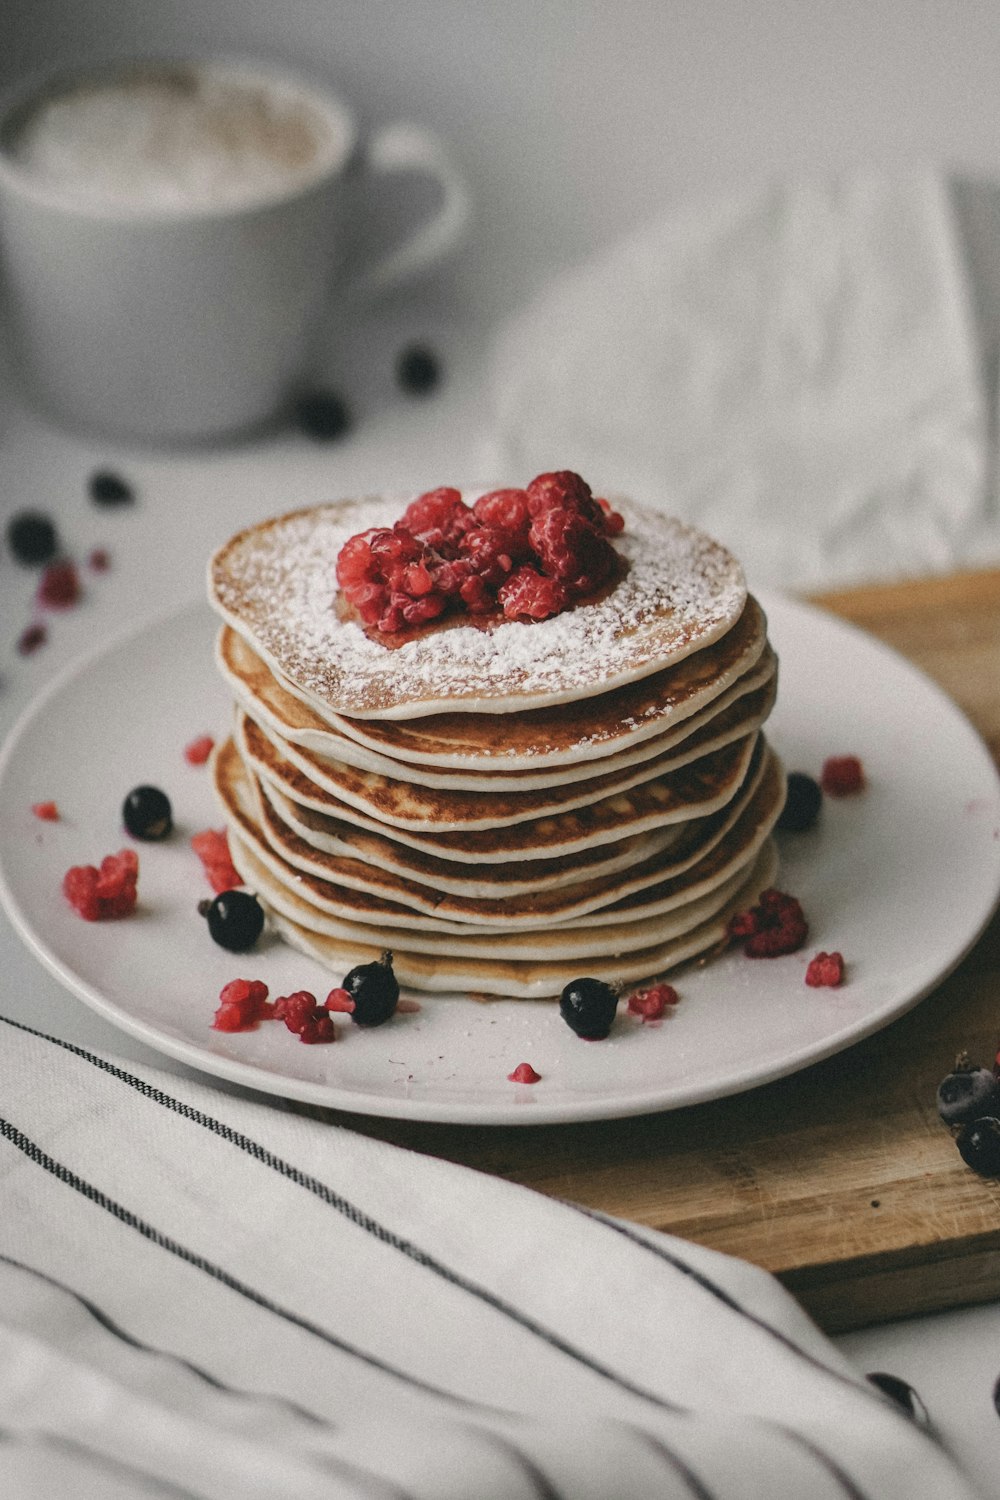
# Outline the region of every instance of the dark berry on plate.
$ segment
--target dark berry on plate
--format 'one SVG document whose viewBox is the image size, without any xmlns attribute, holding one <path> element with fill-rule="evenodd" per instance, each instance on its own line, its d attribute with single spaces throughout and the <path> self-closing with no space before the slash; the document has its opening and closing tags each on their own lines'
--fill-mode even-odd
<svg viewBox="0 0 1000 1500">
<path fill-rule="evenodd" d="M 19 563 L 29 566 L 48 562 L 56 555 L 58 544 L 55 526 L 51 519 L 42 513 L 33 511 L 24 511 L 12 516 L 7 525 L 6 532 L 8 544 L 14 557 Z"/>
<path fill-rule="evenodd" d="M 172 831 L 172 811 L 169 799 L 159 788 L 147 785 L 140 785 L 129 792 L 123 803 L 122 815 L 125 826 L 129 833 L 140 840 L 153 841 L 165 839 Z"/>
<path fill-rule="evenodd" d="M 199 903 L 199 910 L 207 919 L 209 933 L 215 943 L 229 951 L 242 953 L 252 948 L 262 932 L 264 921 L 264 912 L 255 896 L 245 891 L 235 889 L 219 893 L 213 900 Z"/>
<path fill-rule="evenodd" d="M 947 1125 L 959 1124 L 993 1113 L 1000 1113 L 1000 1083 L 991 1070 L 974 1066 L 964 1052 L 956 1059 L 955 1068 L 940 1083 L 937 1093 L 937 1104 L 940 1117 Z"/>
<path fill-rule="evenodd" d="M 777 824 L 778 829 L 784 831 L 799 832 L 808 830 L 815 826 L 821 810 L 823 793 L 817 781 L 806 773 L 792 771 L 788 774 L 786 801 Z"/>
<path fill-rule="evenodd" d="M 297 425 L 304 434 L 318 441 L 334 441 L 344 436 L 351 428 L 351 418 L 349 409 L 344 399 L 334 392 L 325 390 L 317 390 L 301 394 L 294 403 L 293 414 Z"/>
<path fill-rule="evenodd" d="M 572 982 L 563 989 L 560 999 L 560 1014 L 573 1031 L 583 1039 L 594 1040 L 607 1038 L 616 1014 L 618 995 L 613 987 L 602 981 L 585 976 Z"/>
<path fill-rule="evenodd" d="M 397 378 L 401 388 L 411 394 L 423 395 L 433 390 L 439 383 L 441 372 L 439 359 L 427 345 L 413 344 L 403 350 L 398 359 L 396 369 Z"/>
<path fill-rule="evenodd" d="M 1000 1118 L 986 1115 L 963 1125 L 956 1139 L 956 1143 L 963 1160 L 972 1170 L 985 1177 L 1000 1177 Z"/>
<path fill-rule="evenodd" d="M 884 1372 L 873 1372 L 866 1375 L 867 1380 L 891 1398 L 921 1427 L 926 1428 L 930 1427 L 930 1419 L 925 1405 L 915 1390 L 909 1383 L 897 1376 Z"/>
<path fill-rule="evenodd" d="M 93 473 L 88 480 L 88 492 L 92 500 L 98 505 L 112 507 L 131 503 L 135 499 L 133 487 L 117 473 L 107 470 L 100 470 Z"/>
<path fill-rule="evenodd" d="M 399 985 L 394 972 L 391 952 L 385 951 L 379 960 L 356 966 L 344 977 L 342 985 L 354 1002 L 352 1018 L 355 1023 L 363 1027 L 372 1027 L 380 1025 L 389 1020 L 396 1011 L 399 998 Z"/>
</svg>

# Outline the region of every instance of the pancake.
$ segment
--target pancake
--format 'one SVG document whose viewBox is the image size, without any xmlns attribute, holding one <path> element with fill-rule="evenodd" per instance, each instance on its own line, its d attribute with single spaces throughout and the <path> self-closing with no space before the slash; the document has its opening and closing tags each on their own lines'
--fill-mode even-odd
<svg viewBox="0 0 1000 1500">
<path fill-rule="evenodd" d="M 566 985 L 581 976 L 577 956 L 562 959 L 510 960 L 491 953 L 489 959 L 456 958 L 446 950 L 432 953 L 414 952 L 398 944 L 392 951 L 395 972 L 403 986 L 428 993 L 520 999 L 555 999 Z M 730 917 L 754 903 L 775 878 L 778 858 L 770 839 L 731 898 L 704 922 L 681 937 L 664 940 L 622 956 L 607 950 L 587 960 L 586 974 L 613 984 L 627 985 L 650 981 L 725 944 Z M 334 976 L 341 976 L 355 964 L 376 960 L 386 946 L 381 937 L 367 944 L 353 937 L 347 941 L 315 931 L 302 923 L 311 916 L 307 904 L 291 897 L 284 902 L 296 915 L 268 906 L 273 926 L 294 947 L 317 961 Z M 249 887 L 259 890 L 266 905 L 268 877 L 258 860 L 236 842 L 232 854 Z"/>
<path fill-rule="evenodd" d="M 739 620 L 747 599 L 745 579 L 736 558 L 703 533 L 661 513 L 621 503 L 626 529 L 615 541 L 626 572 L 604 596 L 537 623 L 493 619 L 481 628 L 462 616 L 458 625 L 431 626 L 394 649 L 340 616 L 335 608 L 337 556 L 347 539 L 370 528 L 393 525 L 411 497 L 342 501 L 298 511 L 247 528 L 218 549 L 209 563 L 209 600 L 278 678 L 324 717 L 330 712 L 365 719 L 412 719 L 438 713 L 511 713 L 577 702 L 658 673 L 722 639 Z"/>
<path fill-rule="evenodd" d="M 699 727 L 736 697 L 761 687 L 776 675 L 776 658 L 766 642 L 766 621 L 758 603 L 750 598 L 737 625 L 719 644 L 632 688 L 597 695 L 589 704 L 585 722 L 576 708 L 505 714 L 503 737 L 498 737 L 496 715 L 432 715 L 419 722 L 362 722 L 335 715 L 323 718 L 280 682 L 244 639 L 227 626 L 220 631 L 216 652 L 217 665 L 238 701 L 261 727 L 311 754 L 420 784 L 473 791 L 485 784 L 499 791 L 560 784 L 658 755 L 670 743 Z M 596 768 L 588 764 L 596 758 L 609 763 Z"/>
</svg>

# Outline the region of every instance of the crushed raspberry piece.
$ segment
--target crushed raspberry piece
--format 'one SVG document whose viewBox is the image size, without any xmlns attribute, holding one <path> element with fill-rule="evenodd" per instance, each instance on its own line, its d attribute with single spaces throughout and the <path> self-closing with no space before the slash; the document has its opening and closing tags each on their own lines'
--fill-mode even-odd
<svg viewBox="0 0 1000 1500">
<path fill-rule="evenodd" d="M 45 821 L 59 821 L 60 817 L 57 805 L 54 801 L 43 801 L 32 804 L 31 810 L 34 816 L 39 819 Z"/>
<path fill-rule="evenodd" d="M 298 1035 L 303 1043 L 312 1044 L 336 1040 L 331 1016 L 325 1008 L 318 1005 L 315 995 L 307 991 L 298 991 L 277 999 L 274 1004 L 273 1015 L 275 1019 L 283 1020 L 287 1028 Z"/>
<path fill-rule="evenodd" d="M 508 1080 L 520 1083 L 533 1084 L 541 1080 L 541 1076 L 530 1063 L 522 1062 L 507 1076 Z"/>
<path fill-rule="evenodd" d="M 680 999 L 675 988 L 664 982 L 633 993 L 629 998 L 627 1004 L 628 1011 L 632 1014 L 641 1016 L 644 1022 L 661 1018 L 667 1007 L 676 1005 Z"/>
<path fill-rule="evenodd" d="M 82 593 L 77 569 L 74 563 L 68 560 L 61 560 L 50 563 L 45 569 L 40 581 L 36 597 L 39 604 L 48 608 L 68 608 L 78 603 Z"/>
<path fill-rule="evenodd" d="M 99 547 L 93 549 L 88 556 L 88 565 L 92 571 L 100 573 L 108 571 L 110 567 L 110 553 L 104 548 Z"/>
<path fill-rule="evenodd" d="M 838 951 L 830 952 L 820 951 L 810 961 L 805 972 L 805 983 L 812 987 L 837 987 L 844 981 L 844 962 L 842 954 Z"/>
<path fill-rule="evenodd" d="M 537 476 L 525 490 L 509 488 L 488 492 L 467 507 L 458 490 L 444 486 L 416 497 L 393 526 L 372 528 L 347 540 L 337 556 L 336 579 L 344 600 L 355 610 L 363 624 L 387 635 L 414 629 L 454 611 L 530 622 L 546 619 L 598 590 L 614 576 L 619 557 L 609 539 L 622 531 L 624 522 L 605 500 L 596 501 L 584 479 L 569 470 Z"/>
<path fill-rule="evenodd" d="M 183 752 L 185 761 L 194 766 L 198 766 L 206 763 L 214 747 L 214 740 L 211 736 L 205 735 L 193 740 L 186 745 Z"/>
<path fill-rule="evenodd" d="M 823 791 L 834 798 L 855 794 L 864 789 L 866 783 L 862 763 L 858 757 L 852 755 L 828 757 L 823 764 L 820 782 Z"/>
<path fill-rule="evenodd" d="M 323 1004 L 327 1011 L 336 1012 L 353 1013 L 355 1006 L 354 1000 L 346 989 L 342 987 L 337 987 L 331 990 Z"/>
<path fill-rule="evenodd" d="M 567 592 L 563 584 L 556 579 L 545 577 L 529 564 L 521 566 L 513 573 L 499 591 L 497 597 L 506 619 L 541 620 L 559 614 L 568 604 Z"/>
<path fill-rule="evenodd" d="M 744 955 L 752 958 L 775 957 L 793 952 L 802 946 L 808 934 L 808 925 L 798 899 L 771 887 L 760 894 L 758 905 L 733 916 L 728 927 L 728 934 L 731 940 L 742 942 Z"/>
<path fill-rule="evenodd" d="M 92 865 L 70 867 L 63 879 L 63 891 L 73 907 L 85 920 L 92 921 L 113 919 L 126 916 L 134 910 L 137 900 L 138 858 L 133 849 L 125 849 L 116 854 L 110 854 L 104 857 L 99 868 Z"/>
<path fill-rule="evenodd" d="M 243 882 L 231 859 L 226 831 L 220 830 L 204 830 L 192 836 L 191 846 L 200 859 L 212 888 L 217 894 L 241 886 Z"/>
<path fill-rule="evenodd" d="M 24 629 L 17 641 L 17 649 L 20 655 L 30 655 L 47 642 L 47 629 L 43 623 L 33 623 Z"/>
<path fill-rule="evenodd" d="M 261 1020 L 270 1019 L 274 1013 L 274 1006 L 267 1003 L 268 988 L 264 981 L 237 979 L 226 984 L 219 993 L 220 1004 L 215 1013 L 212 1029 L 229 1032 L 254 1029 Z"/>
</svg>

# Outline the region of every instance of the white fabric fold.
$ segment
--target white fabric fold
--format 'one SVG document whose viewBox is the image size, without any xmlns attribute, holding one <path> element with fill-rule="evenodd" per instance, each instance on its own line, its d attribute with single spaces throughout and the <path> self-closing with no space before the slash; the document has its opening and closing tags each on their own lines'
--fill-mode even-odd
<svg viewBox="0 0 1000 1500">
<path fill-rule="evenodd" d="M 497 447 L 490 459 L 497 474 L 529 476 L 543 469 L 576 468 L 600 491 L 625 492 L 700 525 L 736 550 L 755 583 L 800 588 L 927 573 L 1000 555 L 1000 542 L 988 480 L 986 403 L 969 307 L 963 259 L 946 180 L 932 169 L 892 175 L 863 172 L 747 184 L 691 198 L 548 286 L 502 330 L 495 353 Z"/>
<path fill-rule="evenodd" d="M 0 1493 L 35 1500 L 53 1496 L 193 1496 L 210 1500 L 352 1497 L 387 1500 L 650 1497 L 723 1500 L 755 1494 L 815 1500 L 967 1500 L 973 1493 L 951 1456 L 849 1367 L 774 1280 L 751 1266 L 655 1232 L 591 1214 L 499 1180 L 176 1076 L 99 1055 L 0 1018 Z"/>
</svg>

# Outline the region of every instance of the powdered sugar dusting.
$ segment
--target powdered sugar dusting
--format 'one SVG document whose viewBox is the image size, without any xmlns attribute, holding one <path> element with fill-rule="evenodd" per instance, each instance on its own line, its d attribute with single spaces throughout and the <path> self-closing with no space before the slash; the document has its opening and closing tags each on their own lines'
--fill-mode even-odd
<svg viewBox="0 0 1000 1500">
<path fill-rule="evenodd" d="M 536 624 L 502 621 L 486 630 L 464 625 L 432 631 L 394 650 L 368 637 L 360 626 L 337 617 L 335 559 L 346 540 L 357 532 L 395 522 L 412 496 L 338 502 L 293 513 L 238 534 L 211 559 L 209 580 L 210 601 L 288 683 L 320 708 L 358 717 L 408 718 L 442 711 L 516 711 L 580 699 L 655 672 L 721 637 L 738 620 L 747 597 L 742 568 L 728 551 L 701 532 L 670 517 L 615 500 L 627 526 L 614 543 L 629 565 L 627 574 L 605 597 Z"/>
</svg>

